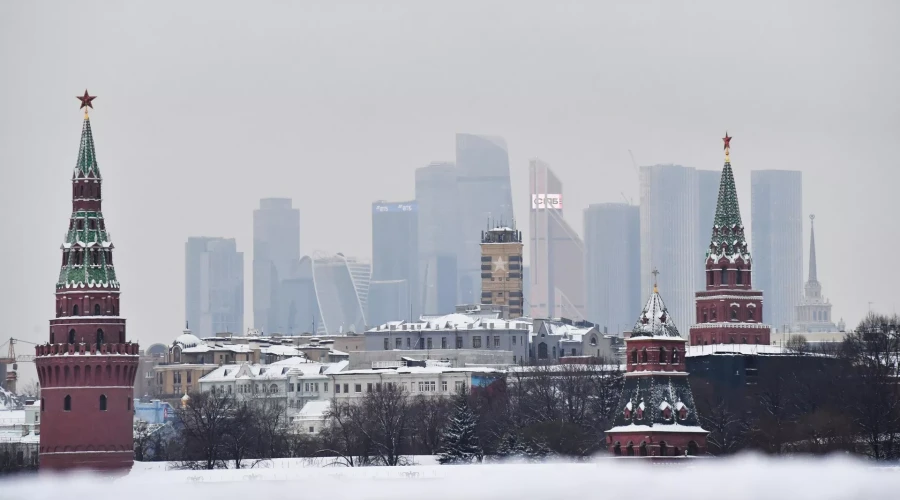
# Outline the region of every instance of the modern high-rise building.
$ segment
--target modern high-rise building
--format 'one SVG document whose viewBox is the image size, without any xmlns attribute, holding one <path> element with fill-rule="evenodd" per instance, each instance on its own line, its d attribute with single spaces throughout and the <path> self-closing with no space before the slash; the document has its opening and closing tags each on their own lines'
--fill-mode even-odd
<svg viewBox="0 0 900 500">
<path fill-rule="evenodd" d="M 586 319 L 585 301 L 584 244 L 580 236 L 564 219 L 563 185 L 546 163 L 534 158 L 529 165 L 531 204 L 529 223 L 530 316 L 538 318 L 568 318 L 578 321 Z"/>
<path fill-rule="evenodd" d="M 223 333 L 240 334 L 244 327 L 243 311 L 244 297 L 244 268 L 243 253 L 237 251 L 235 239 L 200 237 L 190 237 L 185 244 L 185 315 L 192 331 L 201 338 Z"/>
<path fill-rule="evenodd" d="M 586 302 L 586 319 L 597 325 L 600 330 L 611 334 L 620 335 L 631 327 L 632 313 L 640 308 L 640 206 L 622 203 L 591 204 L 584 212 Z"/>
<path fill-rule="evenodd" d="M 278 322 L 273 331 L 289 336 L 316 332 L 319 315 L 319 310 L 312 268 L 312 259 L 305 255 L 293 266 L 287 279 L 280 280 L 278 315 Z"/>
<path fill-rule="evenodd" d="M 765 314 L 762 320 L 782 332 L 795 322 L 795 313 L 803 292 L 802 191 L 802 173 L 798 171 L 772 170 L 751 171 L 751 199 L 752 241 L 754 252 L 754 272 L 755 286 L 766 294 Z"/>
<path fill-rule="evenodd" d="M 804 295 L 797 308 L 796 314 L 797 320 L 792 330 L 796 332 L 834 332 L 843 329 L 832 322 L 832 306 L 829 300 L 822 296 L 822 284 L 818 281 L 814 223 L 815 215 L 810 214 L 810 249 L 808 279 L 804 287 Z"/>
<path fill-rule="evenodd" d="M 480 234 L 487 225 L 493 223 L 512 225 L 514 220 L 509 164 L 506 144 L 503 138 L 469 134 L 456 134 L 456 164 L 458 197 L 456 201 L 460 218 L 460 243 L 457 265 L 459 280 L 457 301 L 462 304 L 475 304 L 479 302 L 481 265 Z"/>
<path fill-rule="evenodd" d="M 292 199 L 282 198 L 270 198 L 260 200 L 260 209 L 254 210 L 253 225 L 253 296 L 254 326 L 264 332 L 276 333 L 281 315 L 278 310 L 281 281 L 289 277 L 293 266 L 299 261 L 299 233 L 300 219 L 299 210 L 292 207 Z"/>
<path fill-rule="evenodd" d="M 415 188 L 418 211 L 418 288 L 412 292 L 419 297 L 420 311 L 426 314 L 448 314 L 453 312 L 457 303 L 458 278 L 457 273 L 458 266 L 457 259 L 460 246 L 460 207 L 461 203 L 457 186 L 457 172 L 454 164 L 449 162 L 434 162 L 429 165 L 417 169 L 415 175 Z"/>
<path fill-rule="evenodd" d="M 698 225 L 700 218 L 697 172 L 694 168 L 672 165 L 656 165 L 640 167 L 640 194 L 641 296 L 649 295 L 654 283 L 653 271 L 658 270 L 657 282 L 668 298 L 668 304 L 680 332 L 686 332 L 694 315 L 694 294 L 697 288 L 698 247 L 700 239 Z"/>
<path fill-rule="evenodd" d="M 367 263 L 350 258 L 338 253 L 333 256 L 317 255 L 312 260 L 313 279 L 319 312 L 316 322 L 316 330 L 318 334 L 363 333 L 367 327 L 366 314 L 371 272 L 371 266 Z"/>
<path fill-rule="evenodd" d="M 481 255 L 481 293 L 480 304 L 487 305 L 504 306 L 508 308 L 508 318 L 517 318 L 523 316 L 523 286 L 522 265 L 523 245 L 521 232 L 508 226 L 500 226 L 482 232 Z"/>
<path fill-rule="evenodd" d="M 418 205 L 416 201 L 394 202 L 373 202 L 372 223 L 372 280 L 368 316 L 371 324 L 379 325 L 388 321 L 399 320 L 414 321 L 421 312 L 419 305 L 418 284 Z M 399 306 L 400 316 L 395 300 L 404 300 Z M 384 297 L 378 297 L 382 293 L 388 294 Z M 378 309 L 385 306 L 385 310 Z"/>
</svg>

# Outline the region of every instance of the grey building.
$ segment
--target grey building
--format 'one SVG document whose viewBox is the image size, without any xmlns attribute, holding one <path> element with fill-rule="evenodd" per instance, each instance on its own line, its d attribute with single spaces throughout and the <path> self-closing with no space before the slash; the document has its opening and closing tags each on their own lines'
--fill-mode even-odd
<svg viewBox="0 0 900 500">
<path fill-rule="evenodd" d="M 370 324 L 378 324 L 391 320 L 411 320 L 417 318 L 421 311 L 419 304 L 418 281 L 419 264 L 418 259 L 418 205 L 416 201 L 393 202 L 380 201 L 373 203 L 372 220 L 372 283 L 369 294 L 370 299 L 368 304 Z M 402 300 L 401 304 L 393 305 L 396 300 Z M 380 298 L 381 293 L 388 294 Z"/>
<path fill-rule="evenodd" d="M 316 255 L 312 261 L 312 271 L 317 303 L 319 308 L 316 323 L 317 334 L 338 334 L 357 333 L 365 331 L 367 323 L 365 313 L 367 308 L 371 271 L 371 265 L 339 253 L 332 256 Z"/>
<path fill-rule="evenodd" d="M 694 295 L 704 281 L 698 281 L 698 263 L 704 262 L 705 254 L 697 249 L 700 240 L 698 224 L 700 219 L 697 171 L 693 168 L 676 165 L 655 165 L 640 167 L 640 200 L 641 296 L 650 295 L 653 285 L 653 269 L 659 270 L 658 281 L 659 289 L 666 295 L 668 308 L 672 313 L 679 331 L 687 332 L 695 318 Z M 711 226 L 701 229 L 705 234 Z"/>
<path fill-rule="evenodd" d="M 458 194 L 457 204 L 460 216 L 460 243 L 457 265 L 459 280 L 457 303 L 473 304 L 480 302 L 481 268 L 481 231 L 487 229 L 489 225 L 511 225 L 514 217 L 513 212 L 508 154 L 505 140 L 499 137 L 465 134 L 456 134 L 456 162 Z"/>
<path fill-rule="evenodd" d="M 415 187 L 418 210 L 418 289 L 413 291 L 419 298 L 420 310 L 427 314 L 444 314 L 454 311 L 458 296 L 457 258 L 460 244 L 459 219 L 460 200 L 457 185 L 457 172 L 453 163 L 445 162 L 434 162 L 427 166 L 417 169 L 415 175 Z"/>
<path fill-rule="evenodd" d="M 293 266 L 299 261 L 299 210 L 292 207 L 292 199 L 282 198 L 260 199 L 260 208 L 253 212 L 253 298 L 254 326 L 265 332 L 278 330 L 280 314 L 278 308 L 280 301 L 281 281 L 289 277 Z"/>
<path fill-rule="evenodd" d="M 710 242 L 711 232 L 714 222 L 721 176 L 721 170 L 697 170 L 698 194 L 698 217 L 696 271 L 696 283 L 702 286 L 705 282 L 705 256 Z"/>
<path fill-rule="evenodd" d="M 365 351 L 418 350 L 439 352 L 449 349 L 499 351 L 510 351 L 513 355 L 513 364 L 528 359 L 530 323 L 524 320 L 510 320 L 495 318 L 475 317 L 455 313 L 443 316 L 423 316 L 422 321 L 408 322 L 395 321 L 373 327 L 365 332 Z"/>
<path fill-rule="evenodd" d="M 764 291 L 765 304 L 762 320 L 782 332 L 796 321 L 796 309 L 803 295 L 803 248 L 802 173 L 798 171 L 774 170 L 751 170 L 751 240 L 753 255 L 753 280 L 755 288 Z"/>
<path fill-rule="evenodd" d="M 201 237 L 190 237 L 185 244 L 185 316 L 192 330 L 202 338 L 226 332 L 237 334 L 243 333 L 244 323 L 243 311 L 244 297 L 244 272 L 243 253 L 237 251 L 235 239 Z"/>
<path fill-rule="evenodd" d="M 271 333 L 279 333 L 290 336 L 316 332 L 319 319 L 319 310 L 312 268 L 312 259 L 304 255 L 292 268 L 290 274 L 287 278 L 280 281 L 278 315 L 278 321 Z"/>
<path fill-rule="evenodd" d="M 587 320 L 598 325 L 599 331 L 619 335 L 631 328 L 635 311 L 641 308 L 640 253 L 640 207 L 623 203 L 591 204 L 584 212 L 585 262 L 586 278 Z"/>
</svg>

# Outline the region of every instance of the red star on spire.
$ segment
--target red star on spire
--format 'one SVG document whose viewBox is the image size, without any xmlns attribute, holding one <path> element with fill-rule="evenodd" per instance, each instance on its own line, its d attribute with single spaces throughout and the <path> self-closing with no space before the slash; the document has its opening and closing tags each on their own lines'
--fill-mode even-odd
<svg viewBox="0 0 900 500">
<path fill-rule="evenodd" d="M 91 101 L 97 97 L 95 96 L 90 96 L 86 89 L 83 96 L 76 96 L 76 98 L 80 100 L 81 104 L 80 109 L 86 107 L 93 108 Z"/>
<path fill-rule="evenodd" d="M 725 136 L 723 139 L 724 145 L 724 149 L 729 149 L 730 147 L 730 140 L 733 138 L 729 136 L 727 130 Z"/>
</svg>

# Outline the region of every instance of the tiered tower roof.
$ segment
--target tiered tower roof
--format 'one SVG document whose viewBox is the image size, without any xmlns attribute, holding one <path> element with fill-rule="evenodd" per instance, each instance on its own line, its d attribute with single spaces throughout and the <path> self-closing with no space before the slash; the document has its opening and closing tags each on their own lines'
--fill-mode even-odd
<svg viewBox="0 0 900 500">
<path fill-rule="evenodd" d="M 671 338 L 673 337 L 682 338 L 658 291 L 658 287 L 654 286 L 653 292 L 649 298 L 632 330 L 631 338 L 644 337 L 662 337 Z"/>
<path fill-rule="evenodd" d="M 725 143 L 725 161 L 722 172 L 715 216 L 710 246 L 706 257 L 718 260 L 724 256 L 733 261 L 740 256 L 745 262 L 749 261 L 750 256 L 742 222 L 734 178 L 730 160 L 730 138 L 726 132 Z"/>
<path fill-rule="evenodd" d="M 97 163 L 89 116 L 85 112 L 81 140 L 77 162 L 73 174 L 73 179 L 101 179 L 101 177 Z"/>
</svg>

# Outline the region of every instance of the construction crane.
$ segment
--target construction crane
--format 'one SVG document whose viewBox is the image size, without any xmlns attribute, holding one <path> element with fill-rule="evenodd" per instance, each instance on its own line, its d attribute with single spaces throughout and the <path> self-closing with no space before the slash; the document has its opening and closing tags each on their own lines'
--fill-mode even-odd
<svg viewBox="0 0 900 500">
<path fill-rule="evenodd" d="M 0 365 L 12 365 L 12 369 L 6 373 L 5 381 L 5 388 L 14 393 L 16 392 L 17 378 L 18 380 L 17 371 L 19 362 L 34 362 L 35 355 L 16 355 L 14 346 L 18 342 L 24 342 L 30 344 L 35 344 L 32 342 L 24 341 L 19 339 L 11 338 L 6 342 L 0 345 L 0 353 L 4 345 L 8 344 L 8 355 L 5 357 L 0 357 Z"/>
</svg>

